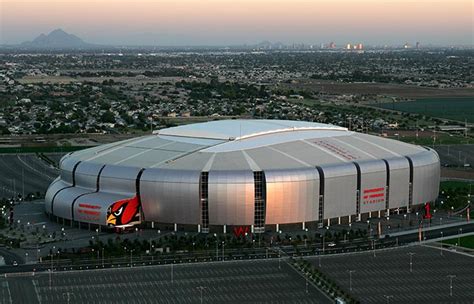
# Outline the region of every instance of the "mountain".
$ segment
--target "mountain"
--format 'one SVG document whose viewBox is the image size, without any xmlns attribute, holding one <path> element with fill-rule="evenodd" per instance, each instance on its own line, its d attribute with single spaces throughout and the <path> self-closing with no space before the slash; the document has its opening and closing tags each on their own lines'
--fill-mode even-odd
<svg viewBox="0 0 474 304">
<path fill-rule="evenodd" d="M 55 29 L 47 35 L 41 34 L 32 41 L 24 42 L 20 46 L 24 48 L 35 49 L 88 49 L 98 47 L 98 46 L 84 42 L 82 39 L 72 34 L 67 33 L 61 29 Z"/>
</svg>

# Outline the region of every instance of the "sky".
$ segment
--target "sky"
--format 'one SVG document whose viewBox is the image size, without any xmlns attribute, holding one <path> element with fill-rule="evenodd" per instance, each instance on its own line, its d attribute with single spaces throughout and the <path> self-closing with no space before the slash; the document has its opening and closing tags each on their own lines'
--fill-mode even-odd
<svg viewBox="0 0 474 304">
<path fill-rule="evenodd" d="M 301 43 L 317 45 L 333 41 L 337 44 L 358 43 L 369 45 L 401 45 L 407 42 L 414 44 L 418 41 L 425 45 L 473 45 L 474 11 L 473 0 L 265 0 L 0 0 L 0 44 L 14 44 L 33 39 L 41 33 L 48 33 L 58 27 L 91 43 L 117 45 L 154 45 L 169 46 L 198 45 L 231 45 L 254 44 L 263 41 L 282 42 L 286 44 Z"/>
</svg>

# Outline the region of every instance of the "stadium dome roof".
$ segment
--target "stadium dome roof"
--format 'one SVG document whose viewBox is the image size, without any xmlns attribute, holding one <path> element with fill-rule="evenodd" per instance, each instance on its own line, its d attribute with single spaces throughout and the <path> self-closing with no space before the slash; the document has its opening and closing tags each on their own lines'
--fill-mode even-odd
<svg viewBox="0 0 474 304">
<path fill-rule="evenodd" d="M 87 162 L 130 167 L 153 168 L 163 168 L 181 170 L 263 170 L 300 168 L 368 160 L 377 160 L 401 157 L 427 151 L 425 148 L 377 136 L 349 131 L 345 128 L 326 124 L 296 121 L 270 120 L 221 120 L 180 126 L 155 131 L 154 134 L 96 147 L 73 153 L 67 158 Z"/>
</svg>

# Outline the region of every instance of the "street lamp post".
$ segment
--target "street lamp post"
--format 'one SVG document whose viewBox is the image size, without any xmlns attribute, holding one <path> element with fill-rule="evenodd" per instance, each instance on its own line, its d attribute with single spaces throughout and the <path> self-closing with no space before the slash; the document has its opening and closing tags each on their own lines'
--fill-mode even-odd
<svg viewBox="0 0 474 304">
<path fill-rule="evenodd" d="M 352 291 L 352 273 L 356 272 L 354 271 L 356 270 L 348 270 L 349 274 L 349 290 Z"/>
<path fill-rule="evenodd" d="M 441 231 L 441 235 L 440 250 L 440 255 L 443 256 L 443 245 L 442 240 L 443 242 L 442 238 L 443 240 L 443 231 Z"/>
<path fill-rule="evenodd" d="M 384 296 L 386 299 L 386 303 L 389 304 L 390 302 L 390 298 L 394 298 L 393 297 L 392 295 L 384 295 Z"/>
<path fill-rule="evenodd" d="M 456 278 L 456 275 L 447 275 L 447 276 L 450 280 L 450 296 L 454 295 L 452 294 L 453 288 L 453 278 Z"/>
<path fill-rule="evenodd" d="M 459 228 L 458 239 L 458 246 L 461 247 L 461 236 L 460 236 L 462 233 L 462 228 Z"/>
<path fill-rule="evenodd" d="M 222 241 L 222 261 L 225 261 L 225 250 L 224 252 L 225 248 L 225 243 L 226 242 Z"/>
<path fill-rule="evenodd" d="M 171 283 L 175 282 L 174 281 L 173 270 L 173 262 L 171 262 Z"/>
<path fill-rule="evenodd" d="M 202 304 L 203 302 L 203 290 L 207 288 L 203 286 L 199 286 L 196 288 L 200 290 L 200 303 Z"/>
<path fill-rule="evenodd" d="M 410 257 L 410 264 L 409 262 L 410 269 L 410 273 L 412 273 L 413 267 L 412 269 L 413 261 L 413 255 L 415 255 L 415 253 L 411 252 L 408 253 L 408 254 Z"/>
</svg>

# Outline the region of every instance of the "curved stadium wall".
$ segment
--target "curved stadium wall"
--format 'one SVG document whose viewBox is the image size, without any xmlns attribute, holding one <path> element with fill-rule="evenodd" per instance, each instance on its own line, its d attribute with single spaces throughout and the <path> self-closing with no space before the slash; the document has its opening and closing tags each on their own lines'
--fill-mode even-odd
<svg viewBox="0 0 474 304">
<path fill-rule="evenodd" d="M 59 221 L 72 225 L 122 228 L 142 223 L 153 226 L 166 225 L 175 229 L 195 229 L 200 232 L 221 231 L 234 226 L 248 226 L 255 232 L 287 224 L 316 225 L 355 221 L 375 214 L 379 216 L 395 210 L 409 210 L 414 206 L 434 201 L 438 195 L 440 164 L 437 153 L 430 149 L 376 136 L 352 132 L 340 127 L 316 123 L 272 120 L 223 120 L 164 129 L 150 135 L 70 153 L 62 158 L 60 164 L 60 175 L 50 186 L 46 194 L 45 211 Z"/>
</svg>

